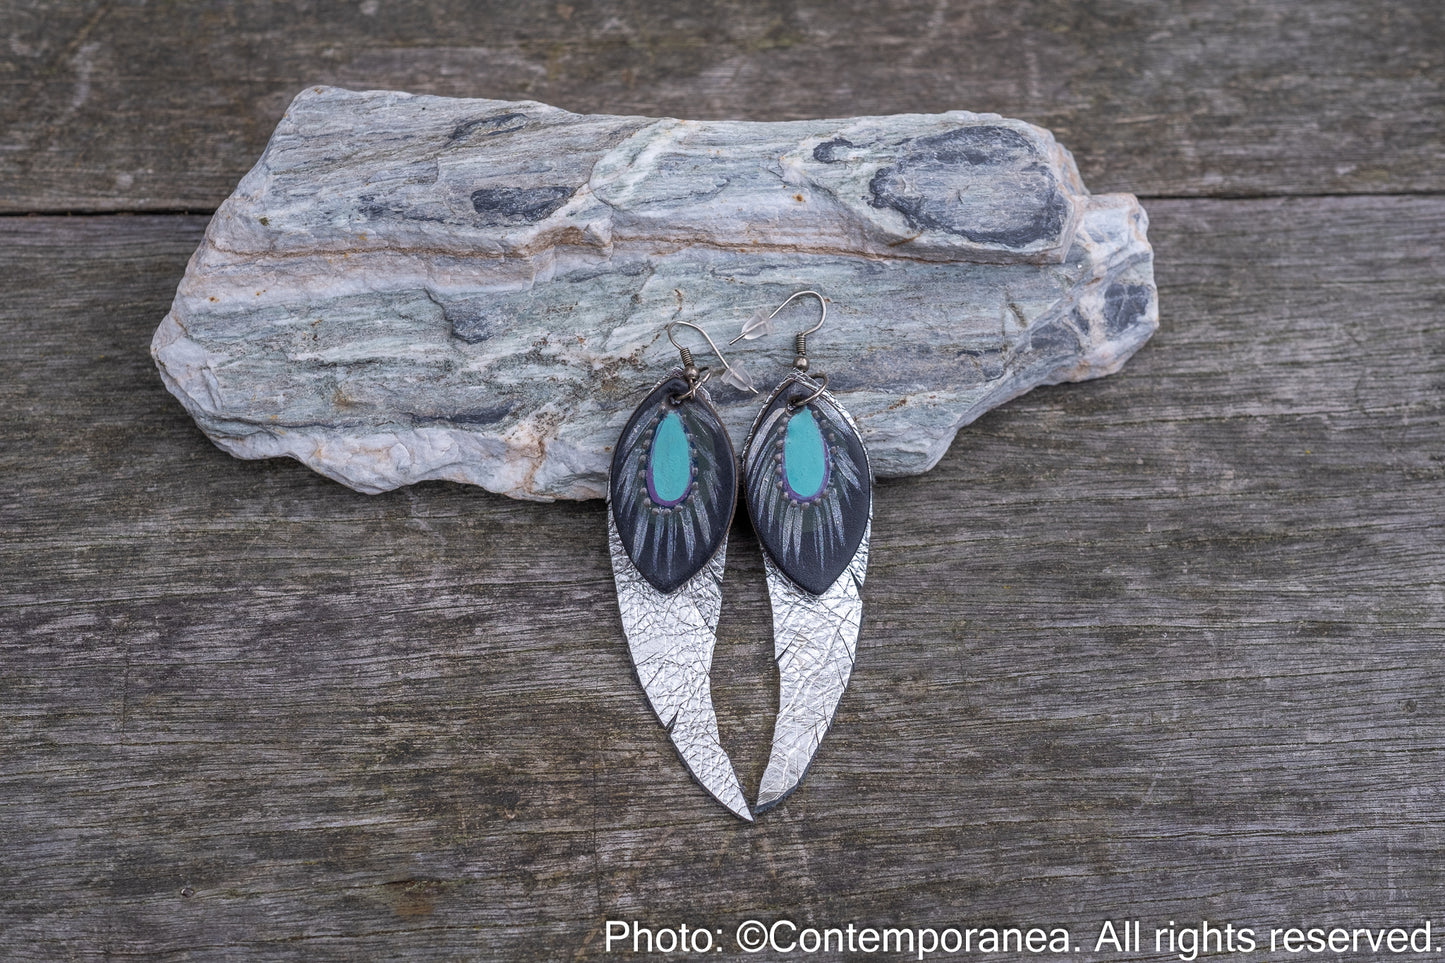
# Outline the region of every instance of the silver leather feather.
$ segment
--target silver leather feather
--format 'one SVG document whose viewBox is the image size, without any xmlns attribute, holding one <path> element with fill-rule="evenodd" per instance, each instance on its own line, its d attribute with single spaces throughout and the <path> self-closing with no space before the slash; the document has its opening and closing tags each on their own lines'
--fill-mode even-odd
<svg viewBox="0 0 1445 963">
<path fill-rule="evenodd" d="M 863 608 L 861 593 L 869 559 L 872 516 L 872 470 L 854 418 L 821 383 L 798 371 L 784 379 L 756 420 L 745 447 L 746 479 L 750 514 L 764 544 L 764 566 L 773 618 L 775 658 L 779 671 L 779 703 L 769 760 L 761 782 L 754 810 L 760 813 L 776 805 L 800 784 L 830 727 L 854 666 Z M 790 409 L 778 408 L 795 386 L 818 393 L 814 411 L 830 434 L 830 481 L 824 496 L 796 500 L 785 497 L 780 452 Z M 810 529 L 819 554 L 844 542 L 845 517 L 855 519 L 862 513 L 864 521 L 856 548 L 837 578 L 820 593 L 811 592 L 784 570 L 808 544 L 804 531 Z M 768 547 L 770 530 L 784 533 L 777 558 Z"/>
<path fill-rule="evenodd" d="M 726 554 L 726 539 L 702 569 L 673 593 L 661 593 L 641 575 L 623 546 L 609 505 L 608 517 L 609 545 L 623 626 L 637 675 L 650 703 L 691 775 L 716 799 L 743 820 L 753 819 L 728 755 L 721 746 L 717 719 L 711 696 L 710 671 L 721 607 L 721 586 Z"/>
<path fill-rule="evenodd" d="M 862 614 L 861 588 L 867 573 L 872 512 L 863 540 L 847 569 L 823 595 L 812 595 L 788 578 L 765 553 L 764 565 L 773 617 L 775 656 L 780 676 L 780 699 L 770 757 L 760 785 L 756 808 L 759 813 L 777 804 L 799 785 L 830 726 L 853 669 Z"/>
</svg>

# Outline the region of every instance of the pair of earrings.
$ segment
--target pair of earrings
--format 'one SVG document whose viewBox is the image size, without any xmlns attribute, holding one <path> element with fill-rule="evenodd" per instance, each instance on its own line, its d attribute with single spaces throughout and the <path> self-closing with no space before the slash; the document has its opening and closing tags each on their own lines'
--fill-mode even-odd
<svg viewBox="0 0 1445 963">
<path fill-rule="evenodd" d="M 705 331 L 691 322 L 673 321 L 666 330 L 682 362 L 647 395 L 626 424 L 614 450 L 608 487 L 609 543 L 623 624 L 637 676 L 685 765 L 705 790 L 742 819 L 753 817 L 727 754 L 722 748 L 710 690 L 710 670 L 720 612 L 727 537 L 737 503 L 738 463 L 726 430 L 704 386 L 710 375 L 673 336 L 679 324 L 700 332 L 723 364 L 725 382 L 753 390 L 726 361 Z M 770 754 L 755 807 L 761 813 L 797 788 L 828 729 L 852 671 L 861 619 L 861 588 L 867 568 L 872 512 L 872 476 L 868 456 L 853 419 L 827 389 L 827 377 L 810 375 L 806 339 L 826 321 L 827 303 L 816 291 L 799 291 L 768 314 L 756 313 L 733 342 L 768 333 L 771 319 L 796 297 L 815 296 L 823 309 L 817 325 L 795 336 L 794 368 L 771 393 L 752 426 L 743 450 L 742 473 L 749 515 L 763 547 L 780 681 L 780 702 Z"/>
</svg>

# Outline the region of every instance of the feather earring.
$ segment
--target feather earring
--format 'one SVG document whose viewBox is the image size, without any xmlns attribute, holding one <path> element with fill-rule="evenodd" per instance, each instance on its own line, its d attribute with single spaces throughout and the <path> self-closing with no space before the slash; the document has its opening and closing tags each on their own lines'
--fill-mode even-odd
<svg viewBox="0 0 1445 963">
<path fill-rule="evenodd" d="M 680 324 L 698 331 L 718 353 L 707 333 L 689 321 L 674 321 L 667 326 L 667 337 L 679 350 L 682 364 L 654 387 L 628 420 L 614 449 L 607 493 L 609 545 L 623 625 L 637 677 L 684 764 L 710 794 L 742 819 L 753 819 L 730 761 L 721 744 L 710 688 L 710 671 L 721 605 L 721 585 L 728 533 L 738 497 L 736 456 L 726 430 L 703 385 L 711 373 L 695 366 L 690 350 L 676 342 L 673 329 Z M 746 379 L 717 353 L 725 370 L 722 381 L 752 390 Z"/>
<path fill-rule="evenodd" d="M 758 337 L 771 331 L 771 318 L 798 297 L 813 296 L 822 304 L 822 316 L 815 326 L 795 336 L 795 366 L 769 397 L 751 428 L 743 453 L 744 486 L 750 518 L 764 549 L 764 566 L 773 616 L 775 657 L 780 675 L 780 703 L 769 757 L 755 807 L 759 813 L 775 805 L 798 787 L 829 728 L 853 668 L 862 613 L 861 590 L 867 570 L 872 514 L 872 474 L 867 452 L 853 418 L 827 389 L 827 376 L 810 375 L 805 339 L 826 321 L 827 301 L 815 290 L 794 293 L 769 315 L 755 314 L 734 341 Z"/>
</svg>

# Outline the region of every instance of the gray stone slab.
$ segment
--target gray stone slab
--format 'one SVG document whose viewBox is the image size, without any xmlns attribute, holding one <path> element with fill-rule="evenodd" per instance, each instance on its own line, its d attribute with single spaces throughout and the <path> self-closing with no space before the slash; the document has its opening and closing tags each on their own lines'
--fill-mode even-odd
<svg viewBox="0 0 1445 963">
<path fill-rule="evenodd" d="M 1018 121 L 966 112 L 772 123 L 708 122 L 573 114 L 546 105 L 311 88 L 296 99 L 261 158 L 215 215 L 152 345 L 165 382 L 213 441 L 239 457 L 290 456 L 358 490 L 376 492 L 427 479 L 449 478 L 525 499 L 601 497 L 612 443 L 634 404 L 677 359 L 663 332 L 671 319 L 691 320 L 724 342 L 758 309 L 770 309 L 801 288 L 820 290 L 831 302 L 827 326 L 809 341 L 814 364 L 857 419 L 879 475 L 919 474 L 937 463 L 961 425 L 1035 386 L 1113 373 L 1156 330 L 1158 313 L 1145 214 L 1131 195 L 1089 195 L 1066 151 L 1045 131 Z M 790 331 L 814 321 L 805 302 L 778 317 L 779 332 L 728 353 L 766 390 L 792 362 Z M 715 385 L 713 394 L 734 437 L 741 440 L 761 398 Z"/>
</svg>

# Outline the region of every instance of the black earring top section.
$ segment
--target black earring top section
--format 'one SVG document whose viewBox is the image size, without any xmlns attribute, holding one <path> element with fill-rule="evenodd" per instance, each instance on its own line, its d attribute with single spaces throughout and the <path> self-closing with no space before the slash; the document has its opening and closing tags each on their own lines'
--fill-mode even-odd
<svg viewBox="0 0 1445 963">
<path fill-rule="evenodd" d="M 677 369 L 647 396 L 624 427 L 613 453 L 609 483 L 609 504 L 620 539 L 630 559 L 646 580 L 662 593 L 673 593 L 706 565 L 725 540 L 736 507 L 737 485 L 736 457 L 725 428 L 706 392 Z"/>
<path fill-rule="evenodd" d="M 745 451 L 745 487 L 751 521 L 769 557 L 790 579 L 815 596 L 825 593 L 846 569 L 859 548 L 871 518 L 871 471 L 865 448 L 852 421 L 821 383 L 801 372 L 793 372 L 775 391 L 752 427 Z"/>
</svg>

